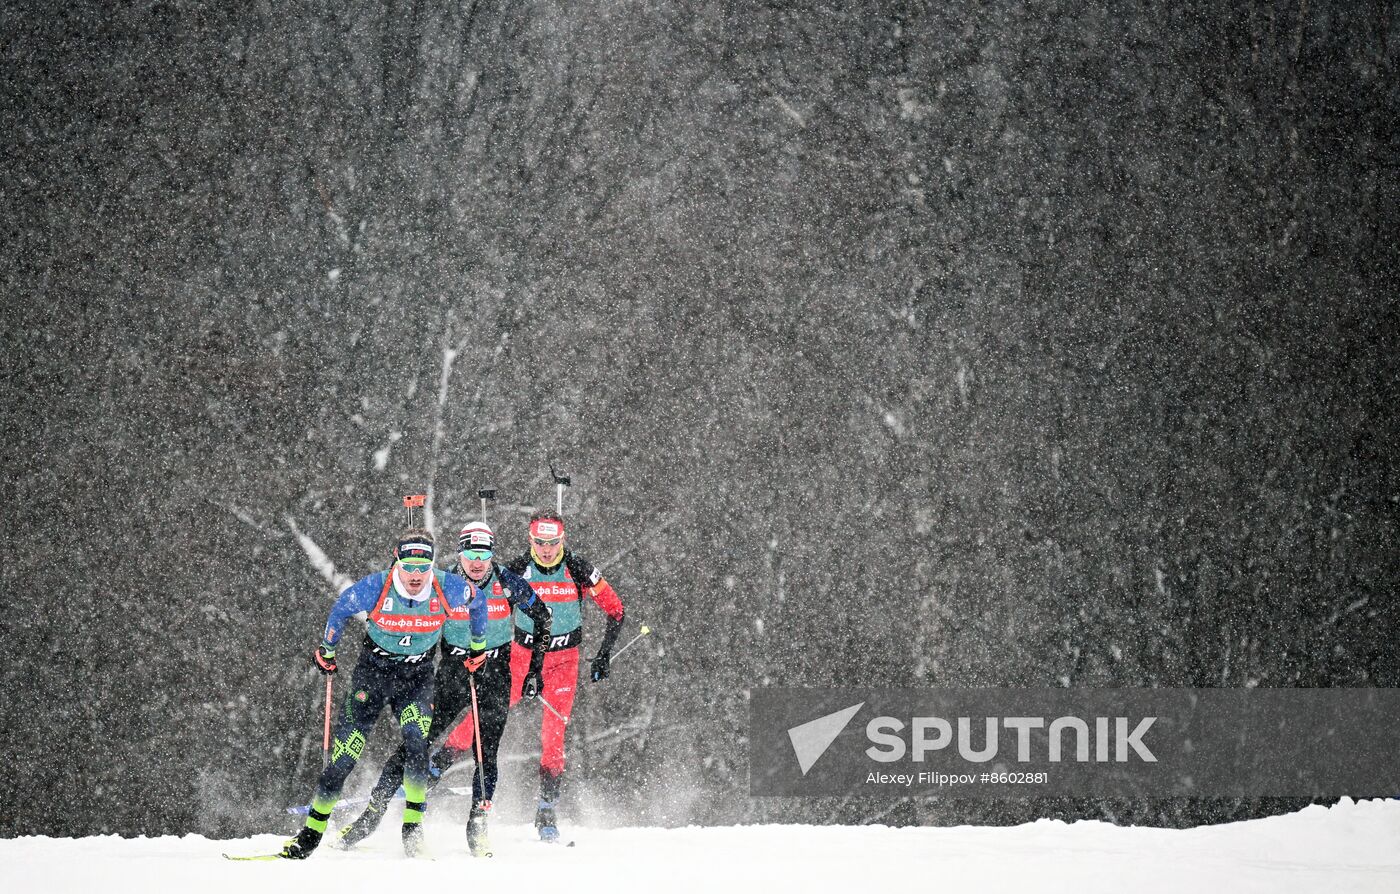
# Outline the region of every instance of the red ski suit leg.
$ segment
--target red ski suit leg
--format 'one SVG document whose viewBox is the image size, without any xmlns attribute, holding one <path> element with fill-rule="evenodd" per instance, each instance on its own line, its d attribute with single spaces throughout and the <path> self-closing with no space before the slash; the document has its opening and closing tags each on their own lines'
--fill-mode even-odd
<svg viewBox="0 0 1400 894">
<path fill-rule="evenodd" d="M 570 717 L 577 687 L 579 660 L 579 651 L 577 647 L 546 653 L 544 658 L 541 695 L 564 719 L 542 706 L 541 750 L 541 774 L 551 777 L 561 777 L 565 764 L 565 742 L 566 720 Z M 529 669 L 531 651 L 518 643 L 512 643 L 511 661 L 512 669 L 512 684 L 511 701 L 512 707 L 521 699 L 524 679 Z"/>
<path fill-rule="evenodd" d="M 442 746 L 464 754 L 471 752 L 474 746 L 474 726 L 472 712 L 469 708 L 460 721 L 454 728 Z"/>
<path fill-rule="evenodd" d="M 542 673 L 542 695 L 555 710 L 566 719 L 570 717 L 577 687 L 579 660 L 579 649 L 571 648 L 546 653 Z M 548 709 L 541 706 L 542 716 L 541 741 L 541 773 L 554 778 L 562 775 L 565 765 L 565 722 Z M 512 708 L 521 700 L 524 679 L 529 669 L 531 651 L 518 643 L 511 643 L 511 686 L 510 703 Z M 446 740 L 446 746 L 463 753 L 470 752 L 474 746 L 474 731 L 469 712 Z"/>
<path fill-rule="evenodd" d="M 474 731 L 475 724 L 472 711 L 468 703 L 468 708 L 458 723 L 452 730 L 443 744 L 443 749 L 452 749 L 462 754 L 473 752 L 475 738 Z M 516 696 L 512 694 L 512 706 Z"/>
</svg>

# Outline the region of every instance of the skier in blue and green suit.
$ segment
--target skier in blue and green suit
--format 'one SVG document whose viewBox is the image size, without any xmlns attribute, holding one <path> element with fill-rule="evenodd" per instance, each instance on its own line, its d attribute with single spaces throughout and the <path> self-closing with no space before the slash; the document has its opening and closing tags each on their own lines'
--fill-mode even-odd
<svg viewBox="0 0 1400 894">
<path fill-rule="evenodd" d="M 494 561 L 495 536 L 485 521 L 472 521 L 463 528 L 459 538 L 461 574 L 486 594 L 488 615 L 483 663 L 475 673 L 463 663 L 467 652 L 467 623 L 451 621 L 444 627 L 441 654 L 435 682 L 435 702 L 432 739 L 443 739 L 463 710 L 470 716 L 474 705 L 479 717 L 463 721 L 468 728 L 481 727 L 481 765 L 473 778 L 473 803 L 467 829 L 468 844 L 474 857 L 492 855 L 486 832 L 487 815 L 491 808 L 498 776 L 497 753 L 505 729 L 512 688 L 511 645 L 517 609 L 543 634 L 536 637 L 523 690 L 527 698 L 538 696 L 551 623 L 551 612 L 527 582 Z M 405 765 L 403 747 L 388 760 L 361 816 L 340 831 L 341 844 L 351 848 L 375 831 L 401 782 Z M 461 755 L 449 753 L 433 774 L 450 766 Z"/>
<path fill-rule="evenodd" d="M 405 853 L 415 857 L 422 843 L 421 823 L 426 803 L 434 680 L 433 656 L 447 621 L 468 620 L 471 632 L 465 664 L 470 671 L 480 666 L 485 644 L 487 604 L 484 593 L 461 576 L 434 568 L 434 539 L 427 530 L 407 530 L 397 543 L 393 568 L 367 576 L 343 592 L 332 607 L 322 641 L 315 651 L 315 663 L 324 674 L 336 673 L 336 651 L 344 625 L 352 616 L 366 621 L 366 636 L 352 675 L 351 686 L 334 733 L 330 760 L 320 776 L 305 824 L 284 847 L 280 856 L 304 860 L 319 845 L 331 812 L 379 714 L 387 705 L 399 722 L 405 751 L 403 785 L 406 797 L 402 831 Z"/>
</svg>

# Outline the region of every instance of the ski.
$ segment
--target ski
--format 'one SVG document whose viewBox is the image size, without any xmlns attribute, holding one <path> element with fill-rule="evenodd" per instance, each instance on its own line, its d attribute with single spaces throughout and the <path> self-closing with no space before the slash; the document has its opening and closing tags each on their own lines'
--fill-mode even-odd
<svg viewBox="0 0 1400 894">
<path fill-rule="evenodd" d="M 233 861 L 270 861 L 284 859 L 280 853 L 272 854 L 250 855 L 233 855 L 225 853 L 221 855 L 226 859 Z"/>
</svg>

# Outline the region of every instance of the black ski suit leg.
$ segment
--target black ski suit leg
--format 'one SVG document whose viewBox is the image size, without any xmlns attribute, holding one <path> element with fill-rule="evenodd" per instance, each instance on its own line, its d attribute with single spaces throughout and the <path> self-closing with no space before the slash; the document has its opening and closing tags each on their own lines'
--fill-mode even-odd
<svg viewBox="0 0 1400 894">
<path fill-rule="evenodd" d="M 404 758 L 403 784 L 406 801 L 404 817 L 404 824 L 420 823 L 426 804 L 429 746 L 433 712 L 434 676 L 432 664 L 426 662 L 414 670 L 390 696 L 390 706 L 399 724 L 403 740 Z"/>
<path fill-rule="evenodd" d="M 351 676 L 351 691 L 347 695 L 334 732 L 330 761 L 320 775 L 313 804 L 318 811 L 329 812 L 327 804 L 332 805 L 338 800 L 345 783 L 361 755 L 369 734 L 393 691 L 394 681 L 388 670 L 363 657 L 357 663 Z"/>
<path fill-rule="evenodd" d="M 509 647 L 502 647 L 496 656 L 488 659 L 479 676 L 478 685 L 479 722 L 480 726 L 483 765 L 480 773 L 473 775 L 474 801 L 493 801 L 498 777 L 497 756 L 508 717 L 512 681 Z"/>
<path fill-rule="evenodd" d="M 438 692 L 431 744 L 435 747 L 445 739 L 464 712 L 469 714 L 471 706 L 470 675 L 459 659 L 445 659 L 438 673 Z M 449 761 L 446 766 L 437 767 L 439 771 L 444 771 L 452 765 Z M 435 785 L 438 780 L 433 780 L 429 785 Z"/>
<path fill-rule="evenodd" d="M 438 666 L 434 684 L 433 721 L 429 740 L 431 744 L 440 740 L 447 732 L 464 706 L 470 706 L 470 696 L 465 683 L 466 671 L 459 661 L 444 659 Z M 392 800 L 403 780 L 407 751 L 401 741 L 399 746 L 387 761 L 371 794 L 371 807 L 381 814 L 384 807 Z"/>
</svg>

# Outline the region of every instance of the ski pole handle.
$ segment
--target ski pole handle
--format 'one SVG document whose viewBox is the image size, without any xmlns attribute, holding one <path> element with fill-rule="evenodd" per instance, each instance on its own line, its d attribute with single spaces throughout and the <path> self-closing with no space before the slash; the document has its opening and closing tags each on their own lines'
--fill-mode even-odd
<svg viewBox="0 0 1400 894">
<path fill-rule="evenodd" d="M 649 626 L 642 625 L 639 633 L 630 640 L 627 643 L 612 654 L 612 660 L 616 660 L 619 655 L 638 640 L 651 632 Z"/>
</svg>

